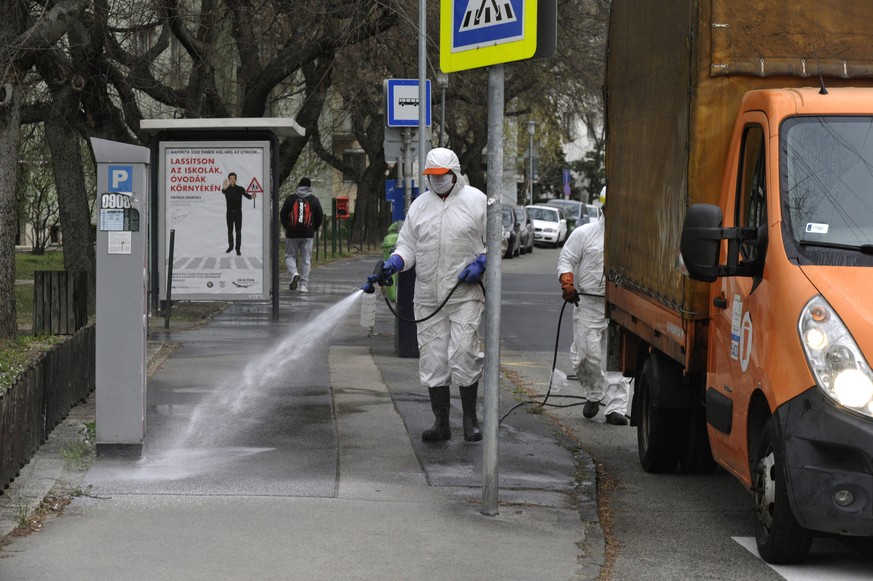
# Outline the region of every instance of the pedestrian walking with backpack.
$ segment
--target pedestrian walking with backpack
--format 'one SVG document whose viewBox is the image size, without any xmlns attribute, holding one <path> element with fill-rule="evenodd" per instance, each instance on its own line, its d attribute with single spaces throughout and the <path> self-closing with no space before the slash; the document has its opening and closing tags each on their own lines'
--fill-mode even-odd
<svg viewBox="0 0 873 581">
<path fill-rule="evenodd" d="M 310 178 L 304 177 L 300 181 L 295 192 L 286 199 L 280 211 L 280 220 L 284 228 L 286 237 L 285 248 L 285 260 L 288 271 L 291 276 L 290 291 L 297 290 L 304 293 L 308 291 L 312 249 L 314 235 L 324 220 L 324 213 L 319 200 L 312 192 Z"/>
</svg>

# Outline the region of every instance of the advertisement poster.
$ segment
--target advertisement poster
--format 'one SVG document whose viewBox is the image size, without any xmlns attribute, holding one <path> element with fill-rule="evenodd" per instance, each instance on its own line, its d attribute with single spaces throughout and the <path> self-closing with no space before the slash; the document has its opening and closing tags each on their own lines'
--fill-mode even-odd
<svg viewBox="0 0 873 581">
<path fill-rule="evenodd" d="M 271 204 L 264 184 L 269 184 L 269 144 L 265 142 L 249 142 L 233 144 L 211 142 L 191 143 L 166 142 L 161 144 L 160 193 L 163 208 L 161 230 L 165 267 L 161 282 L 161 296 L 166 298 L 166 269 L 170 248 L 170 232 L 174 230 L 172 281 L 172 299 L 205 299 L 264 298 L 268 296 L 269 275 L 267 271 L 269 215 Z"/>
</svg>

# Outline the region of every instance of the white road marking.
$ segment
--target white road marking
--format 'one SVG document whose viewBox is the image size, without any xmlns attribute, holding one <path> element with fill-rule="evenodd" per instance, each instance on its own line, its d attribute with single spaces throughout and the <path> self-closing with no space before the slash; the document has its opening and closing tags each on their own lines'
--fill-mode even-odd
<svg viewBox="0 0 873 581">
<path fill-rule="evenodd" d="M 825 579 L 829 581 L 842 581 L 869 580 L 871 576 L 871 562 L 837 540 L 828 538 L 818 538 L 813 541 L 813 546 L 807 561 L 800 565 L 769 565 L 774 571 L 788 581 L 820 581 Z M 739 544 L 760 559 L 754 537 L 731 537 Z"/>
</svg>

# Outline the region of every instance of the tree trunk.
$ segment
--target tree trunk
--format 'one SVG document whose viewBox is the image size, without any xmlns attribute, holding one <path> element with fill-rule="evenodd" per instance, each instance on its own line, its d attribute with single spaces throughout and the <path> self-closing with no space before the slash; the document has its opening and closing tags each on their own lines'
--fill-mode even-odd
<svg viewBox="0 0 873 581">
<path fill-rule="evenodd" d="M 17 198 L 16 178 L 20 137 L 20 88 L 12 82 L 0 85 L 0 103 L 7 102 L 0 107 L 0 338 L 11 338 L 17 336 L 17 322 L 15 292 L 15 243 L 17 224 Z"/>
<path fill-rule="evenodd" d="M 64 265 L 66 270 L 78 270 L 88 272 L 89 311 L 94 313 L 95 293 L 95 264 L 94 235 L 92 231 L 90 215 L 83 171 L 79 135 L 70 129 L 69 120 L 74 118 L 79 102 L 79 94 L 68 86 L 63 86 L 52 92 L 52 107 L 45 125 L 47 142 L 50 149 L 56 186 L 57 187 L 61 226 L 63 235 Z"/>
<path fill-rule="evenodd" d="M 385 195 L 385 165 L 384 154 L 380 152 L 372 159 L 372 163 L 365 170 L 357 188 L 358 195 L 356 205 L 356 222 L 355 227 L 361 240 L 362 249 L 368 240 L 373 240 L 377 245 L 381 244 L 383 238 L 387 232 L 387 224 L 380 224 L 379 206 Z"/>
</svg>

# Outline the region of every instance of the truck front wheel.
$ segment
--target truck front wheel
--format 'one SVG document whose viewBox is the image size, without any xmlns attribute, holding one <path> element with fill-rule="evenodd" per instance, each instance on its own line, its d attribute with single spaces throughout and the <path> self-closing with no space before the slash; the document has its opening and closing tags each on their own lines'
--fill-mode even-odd
<svg viewBox="0 0 873 581">
<path fill-rule="evenodd" d="M 658 388 L 659 375 L 655 361 L 650 356 L 643 365 L 638 383 L 635 388 L 640 399 L 640 418 L 637 427 L 638 451 L 641 466 L 646 472 L 663 473 L 674 471 L 679 461 L 679 448 L 677 438 L 677 420 L 674 409 L 654 406 L 654 393 Z"/>
<path fill-rule="evenodd" d="M 812 533 L 801 526 L 795 518 L 790 505 L 785 478 L 784 458 L 778 442 L 778 436 L 774 419 L 770 418 L 766 423 L 762 432 L 757 464 L 753 474 L 753 488 L 756 518 L 755 525 L 756 542 L 759 553 L 766 562 L 776 564 L 789 564 L 802 562 L 808 554 L 812 540 Z"/>
</svg>

